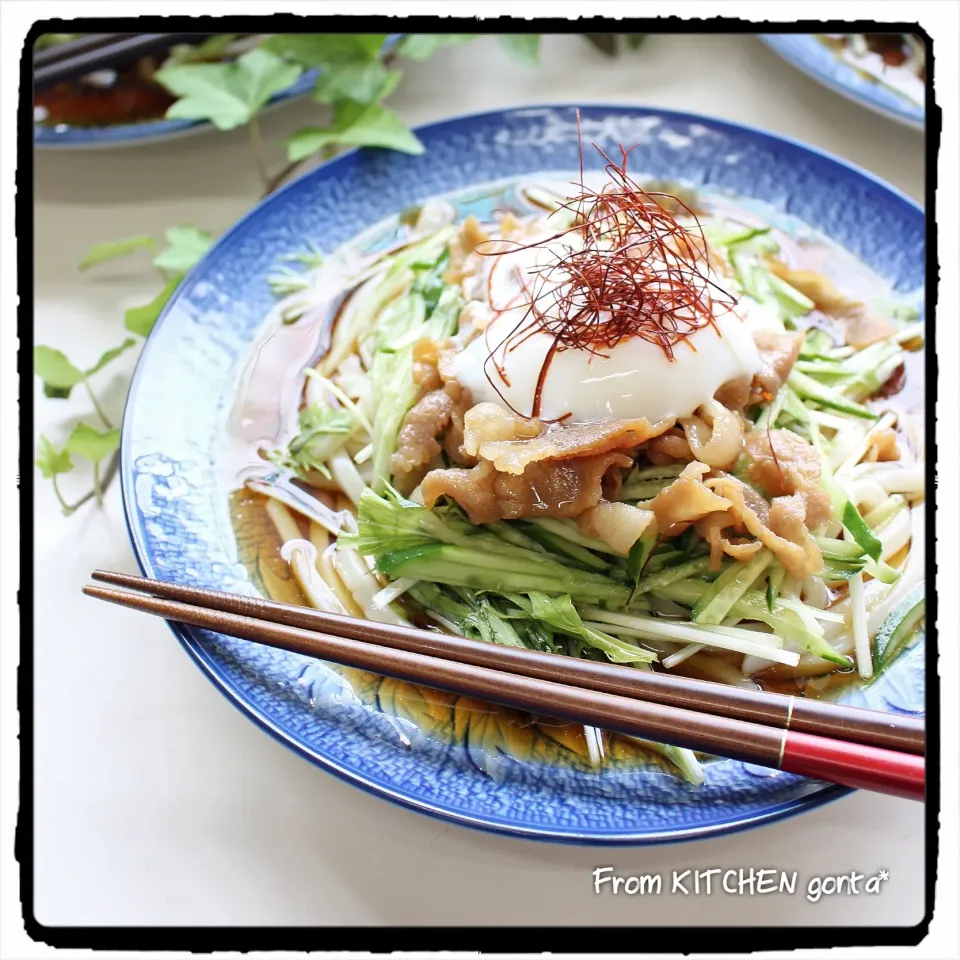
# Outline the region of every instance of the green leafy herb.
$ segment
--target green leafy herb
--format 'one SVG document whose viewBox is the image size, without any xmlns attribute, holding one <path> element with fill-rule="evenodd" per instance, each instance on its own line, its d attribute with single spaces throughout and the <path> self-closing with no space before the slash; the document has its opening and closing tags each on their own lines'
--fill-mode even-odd
<svg viewBox="0 0 960 960">
<path fill-rule="evenodd" d="M 141 235 L 96 245 L 90 248 L 81 260 L 80 269 L 84 270 L 102 262 L 119 258 L 145 247 L 152 248 L 156 245 L 153 236 Z"/>
<path fill-rule="evenodd" d="M 645 41 L 647 35 L 639 34 L 626 34 L 626 40 L 627 46 L 632 50 L 638 49 Z"/>
<path fill-rule="evenodd" d="M 583 624 L 570 596 L 552 597 L 535 592 L 528 593 L 531 604 L 531 615 L 556 630 L 579 639 L 586 645 L 602 651 L 614 663 L 632 663 L 641 662 L 648 663 L 656 660 L 656 655 L 634 644 L 620 640 L 603 632 L 587 627 Z"/>
<path fill-rule="evenodd" d="M 57 450 L 45 436 L 40 436 L 36 465 L 44 478 L 49 479 L 59 474 L 70 472 L 74 467 L 67 449 Z"/>
<path fill-rule="evenodd" d="M 169 246 L 154 259 L 155 266 L 183 274 L 192 268 L 203 256 L 212 245 L 213 241 L 211 234 L 189 225 L 181 225 L 170 228 L 165 235 Z"/>
<path fill-rule="evenodd" d="M 396 51 L 398 56 L 419 61 L 426 61 L 442 48 L 463 44 L 474 39 L 479 35 L 453 35 L 431 34 L 427 35 L 409 34 L 404 36 L 397 46 Z"/>
<path fill-rule="evenodd" d="M 120 447 L 120 431 L 117 427 L 101 432 L 85 423 L 81 422 L 75 427 L 67 441 L 65 448 L 66 453 L 79 456 L 96 463 L 108 456 Z"/>
<path fill-rule="evenodd" d="M 316 403 L 301 411 L 299 419 L 300 432 L 289 444 L 286 450 L 272 451 L 269 457 L 274 463 L 301 474 L 314 470 L 329 475 L 326 463 L 346 442 L 355 429 L 356 419 L 352 411 L 333 407 L 323 403 Z"/>
<path fill-rule="evenodd" d="M 299 161 L 331 145 L 381 147 L 418 155 L 423 152 L 423 145 L 396 114 L 379 104 L 364 104 L 353 101 L 342 101 L 336 105 L 333 124 L 326 128 L 306 128 L 297 132 L 288 142 L 288 156 L 291 161 Z"/>
<path fill-rule="evenodd" d="M 175 65 L 163 68 L 155 74 L 155 79 L 178 98 L 167 111 L 166 117 L 208 120 L 221 130 L 229 130 L 246 123 L 277 93 L 292 85 L 304 71 L 301 65 L 288 62 L 260 46 L 244 54 L 234 61 L 225 63 L 206 63 Z"/>
<path fill-rule="evenodd" d="M 539 65 L 540 35 L 534 34 L 505 34 L 497 36 L 501 45 L 513 59 L 525 66 L 535 66 Z"/>
<path fill-rule="evenodd" d="M 145 338 L 150 334 L 157 319 L 182 279 L 182 275 L 178 275 L 171 278 L 157 296 L 151 301 L 144 305 L 130 308 L 125 312 L 124 321 L 126 329 L 133 333 Z"/>
</svg>

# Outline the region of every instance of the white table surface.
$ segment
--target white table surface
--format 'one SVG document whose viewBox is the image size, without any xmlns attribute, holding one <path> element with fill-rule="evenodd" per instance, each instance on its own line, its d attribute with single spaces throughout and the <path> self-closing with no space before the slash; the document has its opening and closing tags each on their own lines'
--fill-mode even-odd
<svg viewBox="0 0 960 960">
<path fill-rule="evenodd" d="M 598 849 L 537 843 L 478 833 L 398 808 L 339 781 L 280 746 L 248 721 L 197 670 L 162 623 L 82 598 L 79 589 L 94 566 L 136 572 L 115 484 L 102 510 L 90 505 L 68 520 L 61 516 L 49 485 L 38 478 L 36 495 L 35 706 L 35 898 L 37 919 L 48 925 L 205 924 L 772 924 L 915 924 L 923 913 L 923 807 L 903 800 L 859 793 L 811 813 L 740 835 L 670 847 Z M 489 38 L 410 67 L 391 104 L 412 125 L 460 113 L 542 102 L 630 102 L 701 112 L 782 133 L 848 158 L 922 201 L 923 137 L 849 102 L 799 73 L 751 37 L 652 37 L 640 52 L 610 62 L 575 37 L 546 37 L 540 70 L 510 63 Z M 90 244 L 188 222 L 219 232 L 250 207 L 259 190 L 243 132 L 199 135 L 147 148 L 36 156 L 36 339 L 62 349 L 82 367 L 122 339 L 122 308 L 154 295 L 156 282 L 141 261 L 121 262 L 84 275 L 75 266 Z M 797 895 L 616 897 L 591 893 L 591 870 L 606 864 L 627 875 L 685 869 L 771 867 L 800 874 Z M 891 873 L 879 896 L 840 896 L 809 903 L 802 893 L 810 877 L 881 870 Z M 36 387 L 39 426 L 57 441 L 89 410 L 81 390 L 68 403 L 46 401 Z M 310 101 L 274 111 L 264 122 L 265 136 L 276 139 L 309 120 Z M 108 408 L 120 414 L 124 383 L 106 376 Z"/>
</svg>

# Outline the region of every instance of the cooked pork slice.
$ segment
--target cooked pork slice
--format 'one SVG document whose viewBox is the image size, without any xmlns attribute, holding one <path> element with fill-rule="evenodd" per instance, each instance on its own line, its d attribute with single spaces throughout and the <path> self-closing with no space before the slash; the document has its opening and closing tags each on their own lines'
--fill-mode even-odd
<svg viewBox="0 0 960 960">
<path fill-rule="evenodd" d="M 442 495 L 450 496 L 466 511 L 472 523 L 478 524 L 529 517 L 574 518 L 599 503 L 603 495 L 603 481 L 608 470 L 632 466 L 632 460 L 622 452 L 610 451 L 596 455 L 530 463 L 520 474 L 500 472 L 491 461 L 483 460 L 475 467 L 468 469 L 457 468 L 433 470 L 424 478 L 421 487 L 424 503 L 430 509 Z"/>
</svg>

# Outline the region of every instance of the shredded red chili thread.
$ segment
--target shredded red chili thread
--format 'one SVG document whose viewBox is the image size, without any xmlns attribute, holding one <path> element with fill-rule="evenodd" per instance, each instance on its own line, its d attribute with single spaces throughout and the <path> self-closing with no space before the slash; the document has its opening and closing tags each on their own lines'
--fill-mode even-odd
<svg viewBox="0 0 960 960">
<path fill-rule="evenodd" d="M 622 340 L 637 337 L 659 346 L 669 360 L 674 361 L 674 348 L 697 330 L 714 325 L 716 318 L 734 307 L 737 300 L 710 278 L 709 254 L 703 231 L 695 214 L 680 199 L 664 193 L 645 192 L 627 171 L 630 150 L 620 145 L 621 161 L 616 163 L 595 143 L 609 181 L 598 191 L 585 186 L 583 174 L 583 152 L 579 113 L 577 117 L 581 169 L 577 195 L 559 205 L 575 215 L 572 227 L 528 244 L 502 239 L 482 242 L 476 252 L 491 257 L 539 248 L 546 249 L 566 237 L 569 241 L 549 251 L 550 261 L 531 272 L 531 278 L 518 277 L 526 300 L 507 305 L 527 307 L 514 329 L 491 348 L 483 369 L 489 382 L 516 415 L 539 418 L 543 388 L 551 359 L 564 350 L 577 349 L 602 358 Z M 504 397 L 488 367 L 491 363 L 504 383 L 506 354 L 537 333 L 554 338 L 539 375 L 531 414 L 515 410 Z M 695 227 L 684 227 L 660 200 L 668 200 L 691 217 Z M 507 309 L 490 304 L 496 313 Z"/>
</svg>

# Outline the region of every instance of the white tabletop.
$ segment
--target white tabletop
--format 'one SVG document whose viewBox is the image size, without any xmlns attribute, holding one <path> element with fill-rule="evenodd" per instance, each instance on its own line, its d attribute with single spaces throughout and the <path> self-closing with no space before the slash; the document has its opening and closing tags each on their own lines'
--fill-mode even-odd
<svg viewBox="0 0 960 960">
<path fill-rule="evenodd" d="M 797 818 L 738 835 L 671 847 L 600 849 L 535 843 L 479 833 L 410 812 L 349 786 L 278 745 L 246 719 L 198 671 L 161 622 L 95 604 L 79 594 L 91 568 L 136 571 L 115 484 L 102 510 L 90 504 L 69 520 L 62 517 L 49 485 L 38 477 L 36 497 L 35 710 L 35 887 L 37 919 L 48 925 L 207 924 L 733 924 L 914 925 L 923 913 L 923 808 L 907 801 L 859 793 Z M 623 102 L 669 107 L 744 122 L 815 145 L 864 167 L 922 202 L 923 137 L 820 87 L 749 36 L 651 37 L 640 51 L 609 61 L 577 37 L 546 37 L 540 69 L 526 69 L 509 61 L 489 38 L 410 66 L 390 104 L 412 125 L 466 112 L 545 102 Z M 36 337 L 86 366 L 123 339 L 122 309 L 154 295 L 157 281 L 139 261 L 119 262 L 87 275 L 75 269 L 90 244 L 188 222 L 218 232 L 251 207 L 259 191 L 244 132 L 199 135 L 150 147 L 102 152 L 39 154 L 36 163 Z M 769 867 L 800 875 L 796 895 L 594 895 L 592 868 L 609 865 L 624 876 L 692 869 Z M 878 895 L 805 898 L 810 878 L 881 871 L 891 874 Z M 66 403 L 44 400 L 38 386 L 36 408 L 40 428 L 59 441 L 89 408 L 82 392 Z M 274 140 L 314 119 L 308 100 L 274 111 L 264 121 L 265 136 Z M 108 409 L 122 410 L 123 382 L 106 374 Z"/>
</svg>

